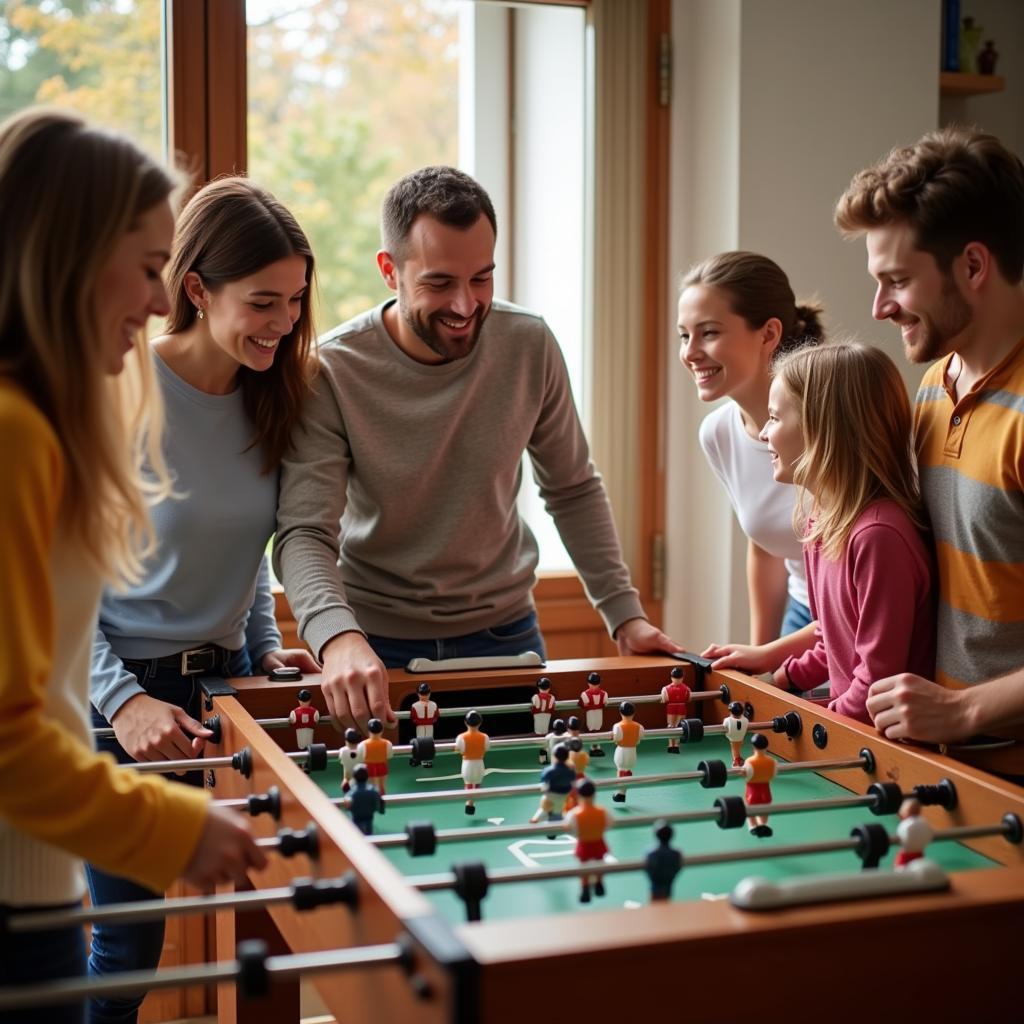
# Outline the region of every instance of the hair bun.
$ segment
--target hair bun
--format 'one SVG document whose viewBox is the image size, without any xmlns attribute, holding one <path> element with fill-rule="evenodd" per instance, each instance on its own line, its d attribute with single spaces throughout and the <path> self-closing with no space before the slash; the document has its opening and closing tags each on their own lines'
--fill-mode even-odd
<svg viewBox="0 0 1024 1024">
<path fill-rule="evenodd" d="M 793 338 L 802 339 L 806 342 L 812 342 L 819 343 L 824 341 L 825 335 L 822 322 L 823 308 L 819 303 L 797 303 L 796 308 L 796 317 L 793 328 Z"/>
</svg>

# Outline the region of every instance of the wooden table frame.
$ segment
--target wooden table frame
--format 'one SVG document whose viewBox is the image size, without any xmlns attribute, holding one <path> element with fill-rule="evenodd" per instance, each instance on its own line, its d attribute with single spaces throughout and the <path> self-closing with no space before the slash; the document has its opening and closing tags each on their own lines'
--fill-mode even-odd
<svg viewBox="0 0 1024 1024">
<path fill-rule="evenodd" d="M 254 767 L 248 779 L 226 768 L 215 772 L 215 797 L 239 797 L 278 786 L 283 797 L 280 823 L 264 815 L 253 820 L 254 832 L 269 836 L 280 826 L 300 828 L 314 821 L 323 840 L 319 863 L 273 857 L 267 869 L 250 877 L 256 887 L 286 884 L 304 874 L 330 878 L 352 870 L 360 879 L 359 909 L 328 908 L 302 913 L 280 904 L 265 914 L 218 915 L 218 957 L 231 958 L 237 937 L 254 931 L 280 938 L 283 951 L 309 951 L 410 939 L 412 965 L 318 976 L 314 982 L 339 1022 L 513 1022 L 546 1009 L 586 1020 L 663 1015 L 667 1005 L 687 1024 L 738 1019 L 743 1004 L 762 1007 L 774 1021 L 864 1020 L 864 1013 L 931 1015 L 931 1020 L 992 1019 L 1016 1004 L 1012 986 L 1024 913 L 1024 848 L 994 837 L 968 843 L 1004 866 L 954 874 L 950 893 L 824 905 L 764 914 L 743 913 L 725 901 L 673 902 L 621 910 L 496 922 L 485 921 L 451 927 L 435 913 L 426 897 L 406 886 L 400 873 L 281 750 L 294 733 L 264 731 L 252 719 L 287 715 L 295 703 L 296 684 L 234 679 L 238 697 L 214 697 L 209 708 L 221 717 L 223 753 L 250 748 Z M 873 730 L 736 672 L 711 673 L 699 686 L 689 665 L 688 680 L 695 689 L 729 688 L 730 698 L 752 704 L 755 722 L 797 710 L 804 726 L 798 737 L 770 733 L 770 749 L 789 761 L 854 757 L 867 746 L 876 758 L 876 772 L 821 772 L 840 786 L 861 793 L 874 781 L 894 781 L 904 788 L 949 778 L 960 795 L 956 811 L 929 808 L 924 812 L 937 826 L 997 824 L 1008 811 L 1024 816 L 1024 790 L 925 749 L 885 741 Z M 552 662 L 544 670 L 560 700 L 576 696 L 596 669 L 611 696 L 657 693 L 676 662 L 661 657 Z M 295 988 L 280 986 L 274 1001 L 239 1006 L 231 986 L 219 993 L 219 1020 L 253 1022 L 297 1019 Z M 435 698 L 451 691 L 524 685 L 528 694 L 539 673 L 535 669 L 429 676 Z M 424 677 L 392 672 L 392 705 L 398 708 Z M 719 723 L 727 712 L 723 702 L 695 704 L 707 724 Z M 658 706 L 642 706 L 640 716 L 653 726 L 665 724 Z M 324 708 L 316 677 L 306 677 L 317 706 Z M 317 737 L 336 747 L 336 734 L 329 730 Z M 424 874 L 449 866 L 425 861 Z"/>
</svg>

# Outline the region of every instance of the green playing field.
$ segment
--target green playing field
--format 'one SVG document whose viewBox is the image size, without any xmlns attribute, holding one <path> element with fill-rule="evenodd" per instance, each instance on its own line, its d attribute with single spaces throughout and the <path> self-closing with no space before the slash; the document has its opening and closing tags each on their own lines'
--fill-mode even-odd
<svg viewBox="0 0 1024 1024">
<path fill-rule="evenodd" d="M 385 851 L 405 875 L 435 874 L 463 861 L 482 861 L 490 868 L 575 866 L 574 841 L 556 825 L 557 839 L 536 836 L 487 839 L 496 826 L 526 823 L 539 804 L 538 794 L 478 799 L 476 816 L 466 816 L 462 802 L 425 802 L 400 806 L 392 803 L 376 821 L 375 833 L 401 833 L 409 822 L 428 821 L 438 829 L 473 828 L 472 840 L 440 843 L 434 856 L 413 858 L 403 847 Z M 794 844 L 847 838 L 852 827 L 869 822 L 882 823 L 895 832 L 897 816 L 876 816 L 863 807 L 780 814 L 770 820 L 775 836 L 758 840 L 746 828 L 725 830 L 710 822 L 677 824 L 673 844 L 687 855 Z M 652 826 L 631 827 L 631 817 L 669 812 L 710 809 L 717 795 L 744 795 L 744 781 L 731 778 L 724 789 L 705 789 L 693 781 L 664 783 L 629 789 L 626 804 L 613 803 L 611 789 L 598 790 L 597 802 L 613 811 L 614 826 L 605 837 L 613 859 L 626 860 L 642 857 L 655 843 Z M 685 868 L 675 881 L 675 900 L 722 899 L 740 879 L 754 874 L 774 880 L 808 874 L 857 870 L 861 864 L 853 852 L 834 852 Z M 557 913 L 578 908 L 579 881 L 573 878 L 492 886 L 482 908 L 486 920 Z M 667 755 L 665 739 L 644 740 L 640 745 L 636 775 L 693 771 L 700 760 L 721 759 L 729 763 L 729 745 L 717 735 L 682 750 L 680 755 Z M 407 756 L 393 758 L 387 788 L 389 795 L 462 788 L 459 756 L 439 752 L 431 769 L 410 767 Z M 499 750 L 487 755 L 484 788 L 539 782 L 540 769 L 534 750 Z M 771 787 L 775 803 L 843 796 L 846 790 L 811 772 L 779 775 Z M 607 895 L 587 905 L 596 909 L 639 905 L 650 900 L 646 874 L 630 872 L 606 877 Z M 993 866 L 993 862 L 955 842 L 935 842 L 927 855 L 949 871 Z M 452 923 L 465 920 L 464 906 L 454 894 L 444 891 L 429 896 Z M 603 744 L 607 757 L 591 760 L 588 775 L 596 781 L 615 777 L 612 743 Z M 313 776 L 331 797 L 340 796 L 341 770 L 335 761 L 327 771 Z M 862 794 L 872 780 L 857 768 L 848 771 L 849 783 Z M 882 863 L 883 870 L 891 867 L 893 852 Z"/>
</svg>

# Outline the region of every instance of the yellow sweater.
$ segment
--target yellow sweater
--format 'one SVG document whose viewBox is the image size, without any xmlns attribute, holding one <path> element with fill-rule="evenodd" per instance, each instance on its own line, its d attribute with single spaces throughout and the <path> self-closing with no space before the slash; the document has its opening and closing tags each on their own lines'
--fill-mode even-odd
<svg viewBox="0 0 1024 1024">
<path fill-rule="evenodd" d="M 160 891 L 181 874 L 196 847 L 203 825 L 207 796 L 204 792 L 116 767 L 112 759 L 93 752 L 89 713 L 89 667 L 102 579 L 66 538 L 61 526 L 63 460 L 59 443 L 48 421 L 17 386 L 0 377 L 0 563 L 4 568 L 0 613 L 4 641 L 0 646 L 0 903 L 22 906 L 77 901 L 83 890 L 79 857 Z"/>
</svg>

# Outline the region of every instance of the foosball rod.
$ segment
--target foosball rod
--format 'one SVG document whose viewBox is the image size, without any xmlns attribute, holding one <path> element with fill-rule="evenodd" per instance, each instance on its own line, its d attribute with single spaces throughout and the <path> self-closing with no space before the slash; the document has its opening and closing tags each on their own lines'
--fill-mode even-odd
<svg viewBox="0 0 1024 1024">
<path fill-rule="evenodd" d="M 484 707 L 483 711 L 478 707 L 454 707 L 439 709 L 439 718 L 462 718 L 473 709 L 484 715 L 504 715 L 522 712 L 536 713 L 530 703 L 511 703 Z M 617 707 L 626 701 L 636 705 L 659 704 L 664 703 L 660 695 L 645 695 L 641 696 L 608 697 L 606 707 Z M 295 728 L 295 724 L 286 717 L 255 719 L 256 724 L 267 730 Z M 686 703 L 723 699 L 722 690 L 692 692 Z M 553 709 L 560 711 L 574 710 L 583 713 L 576 700 L 557 701 Z M 111 727 L 96 727 L 91 731 L 97 739 L 115 738 L 115 730 Z M 398 720 L 408 720 L 412 717 L 410 711 L 399 711 L 394 714 Z M 326 714 L 319 717 L 318 724 L 329 724 L 333 722 L 332 716 Z"/>
<path fill-rule="evenodd" d="M 145 773 L 178 773 L 201 770 L 237 767 L 236 755 L 218 757 L 124 763 L 118 766 Z M 546 737 L 534 735 L 491 739 L 489 749 L 530 749 L 535 750 L 546 742 Z M 680 727 L 647 729 L 641 741 L 684 736 Z M 752 723 L 748 727 L 749 731 L 766 731 L 782 732 L 787 729 L 782 717 L 772 721 Z M 578 738 L 588 743 L 614 742 L 612 730 L 597 732 L 581 732 Z M 298 764 L 305 764 L 310 757 L 308 750 L 295 751 L 282 751 L 283 755 Z M 435 753 L 458 753 L 455 741 L 435 744 Z M 412 744 L 392 745 L 392 756 L 410 755 L 413 751 Z M 340 748 L 325 751 L 328 760 L 337 760 Z M 574 738 L 567 734 L 560 738 L 560 742 Z"/>
<path fill-rule="evenodd" d="M 749 805 L 739 796 L 719 797 L 709 809 L 633 815 L 615 822 L 615 828 L 653 825 L 661 820 L 672 825 L 714 821 L 721 828 L 739 828 L 749 818 L 774 816 L 813 811 L 842 810 L 865 806 L 877 815 L 896 814 L 904 798 L 915 794 L 904 794 L 893 784 L 875 784 L 863 795 L 852 794 L 825 798 Z M 507 838 L 545 834 L 564 827 L 564 819 L 550 819 L 542 822 L 500 826 L 484 830 L 478 827 L 445 829 L 432 832 L 435 842 Z M 369 843 L 381 848 L 412 847 L 413 834 L 407 833 L 374 834 L 366 837 Z M 477 790 L 467 792 L 475 802 Z"/>
<path fill-rule="evenodd" d="M 844 839 L 780 846 L 759 846 L 748 849 L 684 855 L 683 869 L 698 866 L 710 866 L 768 858 L 779 858 L 847 850 L 856 851 L 863 843 L 856 835 Z M 569 867 L 551 868 L 497 868 L 486 872 L 487 882 L 495 884 L 503 884 L 622 873 L 645 870 L 646 862 L 640 859 L 609 863 L 593 861 Z M 1011 842 L 1020 843 L 1021 821 L 1009 813 L 998 825 L 955 827 L 935 832 L 931 842 L 961 841 L 965 839 L 1001 836 Z M 435 874 L 405 877 L 406 885 L 422 892 L 441 891 L 457 888 L 456 872 L 443 872 Z M 887 836 L 890 848 L 902 845 L 897 834 Z"/>
<path fill-rule="evenodd" d="M 202 965 L 126 972 L 102 978 L 72 978 L 29 986 L 0 988 L 0 1012 L 49 1006 L 110 996 L 142 994 L 150 991 L 234 981 L 250 996 L 262 995 L 270 982 L 324 972 L 409 964 L 409 952 L 406 946 L 397 942 L 355 948 L 267 957 L 265 943 L 250 940 L 237 946 L 238 959 Z"/>
<path fill-rule="evenodd" d="M 699 782 L 705 788 L 721 788 L 728 778 L 743 778 L 744 768 L 728 768 L 723 761 L 702 761 L 696 771 L 630 776 L 622 778 L 592 779 L 597 789 L 624 788 L 674 782 Z M 388 795 L 386 799 L 387 806 L 440 802 L 461 802 L 471 797 L 474 801 L 491 798 L 537 794 L 539 782 L 470 790 L 464 789 L 441 790 L 428 792 Z M 876 763 L 870 751 L 865 748 L 857 758 L 780 763 L 777 767 L 778 774 L 859 769 L 871 774 Z M 212 801 L 219 806 L 247 812 L 255 816 L 279 805 L 279 794 L 272 799 L 267 794 L 240 798 L 229 798 Z M 334 797 L 329 801 L 336 806 L 344 806 L 345 797 Z"/>
<path fill-rule="evenodd" d="M 290 886 L 231 893 L 223 893 L 174 898 L 162 898 L 79 908 L 14 914 L 0 920 L 0 927 L 12 933 L 39 931 L 88 924 L 128 924 L 177 916 L 208 914 L 229 910 L 239 912 L 251 911 L 282 903 L 291 903 L 298 912 L 324 906 L 343 904 L 354 908 L 358 902 L 358 888 L 355 874 L 349 873 L 344 876 L 331 879 L 296 879 Z"/>
</svg>

